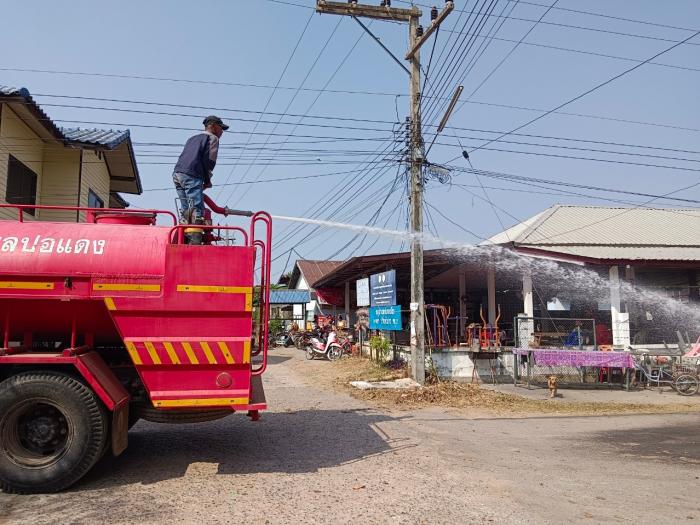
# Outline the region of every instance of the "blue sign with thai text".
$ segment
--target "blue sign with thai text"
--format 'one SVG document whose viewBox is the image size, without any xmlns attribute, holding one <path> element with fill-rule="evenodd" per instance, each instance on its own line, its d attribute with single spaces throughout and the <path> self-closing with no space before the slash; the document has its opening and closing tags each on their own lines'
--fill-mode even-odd
<svg viewBox="0 0 700 525">
<path fill-rule="evenodd" d="M 369 307 L 369 328 L 373 330 L 391 330 L 398 331 L 402 330 L 401 311 L 401 305 L 395 305 L 391 306 Z"/>
<path fill-rule="evenodd" d="M 396 283 L 396 273 L 394 269 L 381 273 L 370 275 L 370 306 L 389 306 L 397 304 Z"/>
</svg>

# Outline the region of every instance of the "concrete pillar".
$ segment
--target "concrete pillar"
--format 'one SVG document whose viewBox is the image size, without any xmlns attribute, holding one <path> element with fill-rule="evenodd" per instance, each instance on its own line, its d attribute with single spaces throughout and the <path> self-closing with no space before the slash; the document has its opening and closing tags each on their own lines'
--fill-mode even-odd
<svg viewBox="0 0 700 525">
<path fill-rule="evenodd" d="M 351 325 L 350 320 L 350 282 L 346 280 L 345 287 L 344 305 L 345 309 L 345 316 L 346 327 L 349 329 Z"/>
<path fill-rule="evenodd" d="M 496 316 L 496 289 L 495 272 L 495 268 L 489 267 L 487 275 L 488 303 L 488 321 L 492 326 L 495 322 Z"/>
<path fill-rule="evenodd" d="M 610 293 L 610 300 L 612 325 L 613 345 L 625 347 L 630 344 L 629 314 L 621 311 L 621 302 L 620 285 L 619 270 L 618 266 L 611 266 L 609 269 Z"/>
<path fill-rule="evenodd" d="M 532 275 L 528 272 L 522 274 L 523 310 L 523 314 L 518 316 L 526 318 L 518 320 L 516 327 L 516 333 L 514 334 L 516 338 L 516 344 L 521 347 L 528 347 L 534 339 L 535 324 L 534 319 L 533 285 L 532 280 Z"/>
<path fill-rule="evenodd" d="M 534 317 L 533 287 L 532 279 L 532 275 L 529 273 L 525 273 L 522 278 L 523 296 L 523 311 L 526 317 Z"/>
<path fill-rule="evenodd" d="M 466 274 L 462 271 L 460 271 L 459 276 L 459 333 L 461 338 L 464 339 L 465 337 L 466 313 L 466 303 L 465 299 L 466 295 Z"/>
</svg>

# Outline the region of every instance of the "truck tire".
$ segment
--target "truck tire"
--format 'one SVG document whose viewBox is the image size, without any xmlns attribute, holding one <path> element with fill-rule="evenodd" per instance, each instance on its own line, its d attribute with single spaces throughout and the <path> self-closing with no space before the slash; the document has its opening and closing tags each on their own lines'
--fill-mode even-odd
<svg viewBox="0 0 700 525">
<path fill-rule="evenodd" d="M 0 489 L 7 493 L 40 493 L 57 492 L 72 485 L 87 473 L 102 455 L 108 436 L 108 422 L 105 409 L 100 401 L 90 388 L 71 376 L 56 372 L 28 372 L 13 376 L 0 383 Z"/>
</svg>

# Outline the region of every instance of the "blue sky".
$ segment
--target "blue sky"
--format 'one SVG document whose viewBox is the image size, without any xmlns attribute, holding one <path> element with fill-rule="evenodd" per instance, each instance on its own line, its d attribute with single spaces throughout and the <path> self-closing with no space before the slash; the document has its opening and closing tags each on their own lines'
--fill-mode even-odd
<svg viewBox="0 0 700 525">
<path fill-rule="evenodd" d="M 145 189 L 170 188 L 172 168 L 181 145 L 193 131 L 136 125 L 199 129 L 203 115 L 216 112 L 231 122 L 233 132 L 225 135 L 222 144 L 239 148 L 247 144 L 246 158 L 237 162 L 241 149 L 225 149 L 215 172 L 214 183 L 251 181 L 351 171 L 368 167 L 356 163 L 390 139 L 393 124 L 408 114 L 408 76 L 351 19 L 313 13 L 311 0 L 288 0 L 302 7 L 261 0 L 192 2 L 166 1 L 103 3 L 82 1 L 54 2 L 30 0 L 14 4 L 1 33 L 0 84 L 27 87 L 55 120 L 66 126 L 114 128 L 130 127 Z M 551 113 L 517 133 L 629 144 L 686 151 L 634 148 L 511 135 L 486 147 L 493 148 L 681 167 L 685 170 L 591 161 L 481 149 L 470 156 L 477 169 L 655 194 L 666 193 L 699 181 L 698 131 L 677 128 L 700 128 L 699 82 L 700 70 L 699 46 L 681 45 L 655 61 L 674 67 L 648 64 L 567 106 L 563 111 L 664 125 L 647 125 Z M 532 119 L 538 112 L 499 107 L 492 104 L 550 109 L 633 66 L 635 62 L 522 44 L 472 97 L 450 120 L 450 126 L 468 129 L 446 131 L 430 152 L 429 161 L 441 164 L 461 154 L 457 138 L 468 149 L 498 135 L 484 131 L 508 131 Z M 700 4 L 689 0 L 666 2 L 613 0 L 580 2 L 561 0 L 529 34 L 525 42 L 644 60 L 690 35 L 700 16 Z M 294 181 L 221 187 L 209 193 L 224 203 L 286 215 L 329 216 L 352 223 L 366 223 L 387 194 L 400 166 L 383 154 L 381 169 Z M 559 191 L 453 172 L 453 186 L 429 182 L 426 199 L 443 214 L 483 238 L 555 204 L 616 205 L 599 197 L 643 203 L 643 198 L 578 190 L 583 196 L 553 194 Z M 276 274 L 282 270 L 291 246 L 307 258 L 326 258 L 350 241 L 353 234 L 343 231 L 312 231 L 309 227 L 291 238 L 278 235 Z M 552 2 L 539 0 L 528 3 L 499 0 L 492 13 L 511 14 L 498 31 L 497 38 L 518 41 Z M 464 80 L 464 101 L 515 44 L 494 38 Z M 431 68 L 437 83 L 444 59 L 456 45 L 448 30 L 462 31 L 467 15 L 453 12 L 439 35 Z M 399 184 L 379 213 L 377 225 L 404 228 L 406 201 Z M 398 57 L 406 53 L 406 27 L 377 21 L 369 26 Z M 7 68 L 50 70 L 221 82 L 227 85 L 15 71 Z M 174 193 L 171 189 L 126 197 L 134 206 L 173 208 Z M 359 247 L 360 238 L 335 258 L 398 249 L 398 242 L 368 239 Z M 432 226 L 441 237 L 468 242 L 480 241 L 432 212 Z M 218 108 L 214 110 L 59 98 L 51 95 L 105 98 Z M 512 141 L 566 145 L 586 149 L 613 149 L 630 155 L 522 145 Z M 663 27 L 571 12 L 567 8 L 685 28 Z M 354 121 L 286 117 L 271 134 L 279 116 L 270 113 L 340 117 Z M 230 85 L 234 83 L 272 86 L 281 85 L 273 94 L 261 123 L 255 123 L 273 91 L 269 88 Z M 54 106 L 60 104 L 138 110 L 133 112 Z M 700 200 L 700 186 L 675 195 Z M 456 9 L 471 9 L 483 1 L 456 2 Z M 458 83 L 456 77 L 439 95 L 449 96 Z M 487 186 L 488 199 L 504 211 L 493 211 L 479 184 Z M 280 76 L 297 41 L 299 45 L 281 81 Z M 503 18 L 490 17 L 481 33 Z M 319 89 L 328 83 L 326 92 L 295 90 L 299 87 Z M 431 46 L 423 49 L 423 63 L 426 68 Z M 277 223 L 277 233 L 288 232 L 287 224 Z M 295 148 L 293 154 L 275 151 L 271 148 Z M 178 113 L 182 115 L 147 114 L 142 111 Z M 337 141 L 339 137 L 365 139 L 357 141 Z M 348 151 L 329 156 L 328 149 Z M 424 8 L 424 25 L 428 24 L 428 9 Z M 468 167 L 460 157 L 454 165 Z M 615 34 L 633 33 L 647 38 Z"/>
</svg>

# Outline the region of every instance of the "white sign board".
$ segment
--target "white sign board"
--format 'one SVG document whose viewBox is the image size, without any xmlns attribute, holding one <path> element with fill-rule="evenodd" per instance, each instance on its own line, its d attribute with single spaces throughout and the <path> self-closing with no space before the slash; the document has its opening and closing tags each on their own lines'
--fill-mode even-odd
<svg viewBox="0 0 700 525">
<path fill-rule="evenodd" d="M 364 278 L 356 281 L 356 290 L 357 298 L 356 302 L 358 307 L 361 306 L 370 306 L 369 278 Z"/>
</svg>

